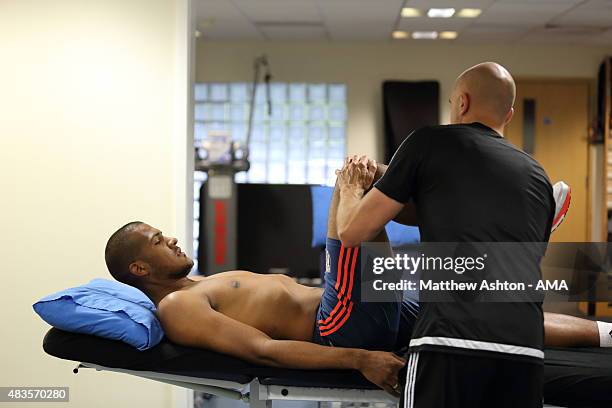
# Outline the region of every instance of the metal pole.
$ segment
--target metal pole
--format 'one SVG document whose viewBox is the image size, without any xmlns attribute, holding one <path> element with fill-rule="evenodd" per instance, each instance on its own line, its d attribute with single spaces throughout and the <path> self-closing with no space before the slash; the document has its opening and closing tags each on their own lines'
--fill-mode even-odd
<svg viewBox="0 0 612 408">
<path fill-rule="evenodd" d="M 254 62 L 254 76 L 252 84 L 251 96 L 249 114 L 247 133 L 246 142 L 246 147 L 249 148 L 250 146 L 250 141 L 252 130 L 253 118 L 255 106 L 255 102 L 256 96 L 257 86 L 259 79 L 260 63 L 261 59 L 266 57 L 257 57 Z"/>
</svg>

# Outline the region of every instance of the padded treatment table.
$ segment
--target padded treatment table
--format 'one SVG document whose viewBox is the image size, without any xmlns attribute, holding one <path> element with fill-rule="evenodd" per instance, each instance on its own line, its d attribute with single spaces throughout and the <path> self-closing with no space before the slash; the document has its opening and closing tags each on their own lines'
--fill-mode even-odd
<svg viewBox="0 0 612 408">
<path fill-rule="evenodd" d="M 572 408 L 603 407 L 612 407 L 612 348 L 546 348 L 545 353 L 544 394 L 545 403 Z"/>
<path fill-rule="evenodd" d="M 270 408 L 273 400 L 341 401 L 354 402 L 397 402 L 397 400 L 368 381 L 356 370 L 295 370 L 254 365 L 233 357 L 201 349 L 178 346 L 165 339 L 155 347 L 145 351 L 140 351 L 126 344 L 89 335 L 72 333 L 53 328 L 44 337 L 43 348 L 47 353 L 58 358 L 80 362 L 73 372 L 83 368 L 120 372 L 246 402 L 253 408 L 265 407 Z M 547 404 L 565 407 L 612 407 L 612 349 L 592 348 L 577 349 L 546 349 L 544 398 Z"/>
<path fill-rule="evenodd" d="M 109 340 L 90 335 L 71 333 L 57 329 L 51 328 L 44 338 L 43 347 L 47 353 L 58 358 L 81 362 L 74 370 L 76 374 L 80 368 L 89 368 L 130 374 L 219 396 L 247 402 L 253 408 L 265 407 L 270 408 L 272 400 L 343 401 L 368 402 L 396 402 L 397 400 L 367 381 L 357 370 L 294 370 L 254 365 L 233 357 L 201 349 L 179 346 L 165 339 L 155 347 L 145 351 L 140 351 L 122 342 Z"/>
</svg>

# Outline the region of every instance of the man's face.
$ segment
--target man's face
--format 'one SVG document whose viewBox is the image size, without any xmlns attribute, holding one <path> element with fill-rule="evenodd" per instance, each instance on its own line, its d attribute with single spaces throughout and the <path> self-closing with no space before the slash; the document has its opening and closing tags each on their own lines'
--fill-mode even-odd
<svg viewBox="0 0 612 408">
<path fill-rule="evenodd" d="M 150 273 L 161 278 L 181 278 L 188 275 L 194 263 L 177 245 L 177 238 L 165 237 L 160 230 L 143 223 L 135 232 L 139 234 L 144 241 L 142 247 L 139 260 L 143 261 L 150 265 L 151 269 Z"/>
</svg>

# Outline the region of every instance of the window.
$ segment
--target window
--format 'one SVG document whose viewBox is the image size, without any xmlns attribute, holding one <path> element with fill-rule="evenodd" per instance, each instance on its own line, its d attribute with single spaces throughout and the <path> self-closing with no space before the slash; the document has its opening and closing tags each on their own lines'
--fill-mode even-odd
<svg viewBox="0 0 612 408">
<path fill-rule="evenodd" d="M 266 85 L 258 84 L 250 144 L 250 171 L 236 174 L 236 182 L 259 183 L 333 184 L 335 180 L 335 169 L 340 168 L 345 157 L 347 108 L 346 103 L 346 84 L 307 83 L 271 83 L 270 88 L 271 114 L 269 114 L 266 98 Z M 233 83 L 199 83 L 195 85 L 194 140 L 197 147 L 206 138 L 210 131 L 224 131 L 230 133 L 233 140 L 246 142 L 252 84 L 234 81 Z M 194 197 L 194 253 L 197 253 L 199 226 L 199 190 L 206 177 L 204 172 L 195 172 Z"/>
</svg>

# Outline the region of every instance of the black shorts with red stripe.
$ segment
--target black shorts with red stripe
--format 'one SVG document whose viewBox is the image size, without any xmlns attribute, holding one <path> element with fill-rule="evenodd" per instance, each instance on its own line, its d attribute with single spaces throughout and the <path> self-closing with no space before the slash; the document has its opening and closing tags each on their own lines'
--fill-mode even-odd
<svg viewBox="0 0 612 408">
<path fill-rule="evenodd" d="M 328 238 L 326 244 L 326 270 L 324 276 L 324 291 L 317 314 L 317 319 L 313 336 L 313 341 L 320 344 L 332 346 L 359 348 L 374 350 L 397 351 L 408 345 L 413 326 L 418 314 L 418 303 L 406 299 L 400 302 L 361 302 L 361 260 L 359 247 L 345 248 L 340 241 Z"/>
</svg>

